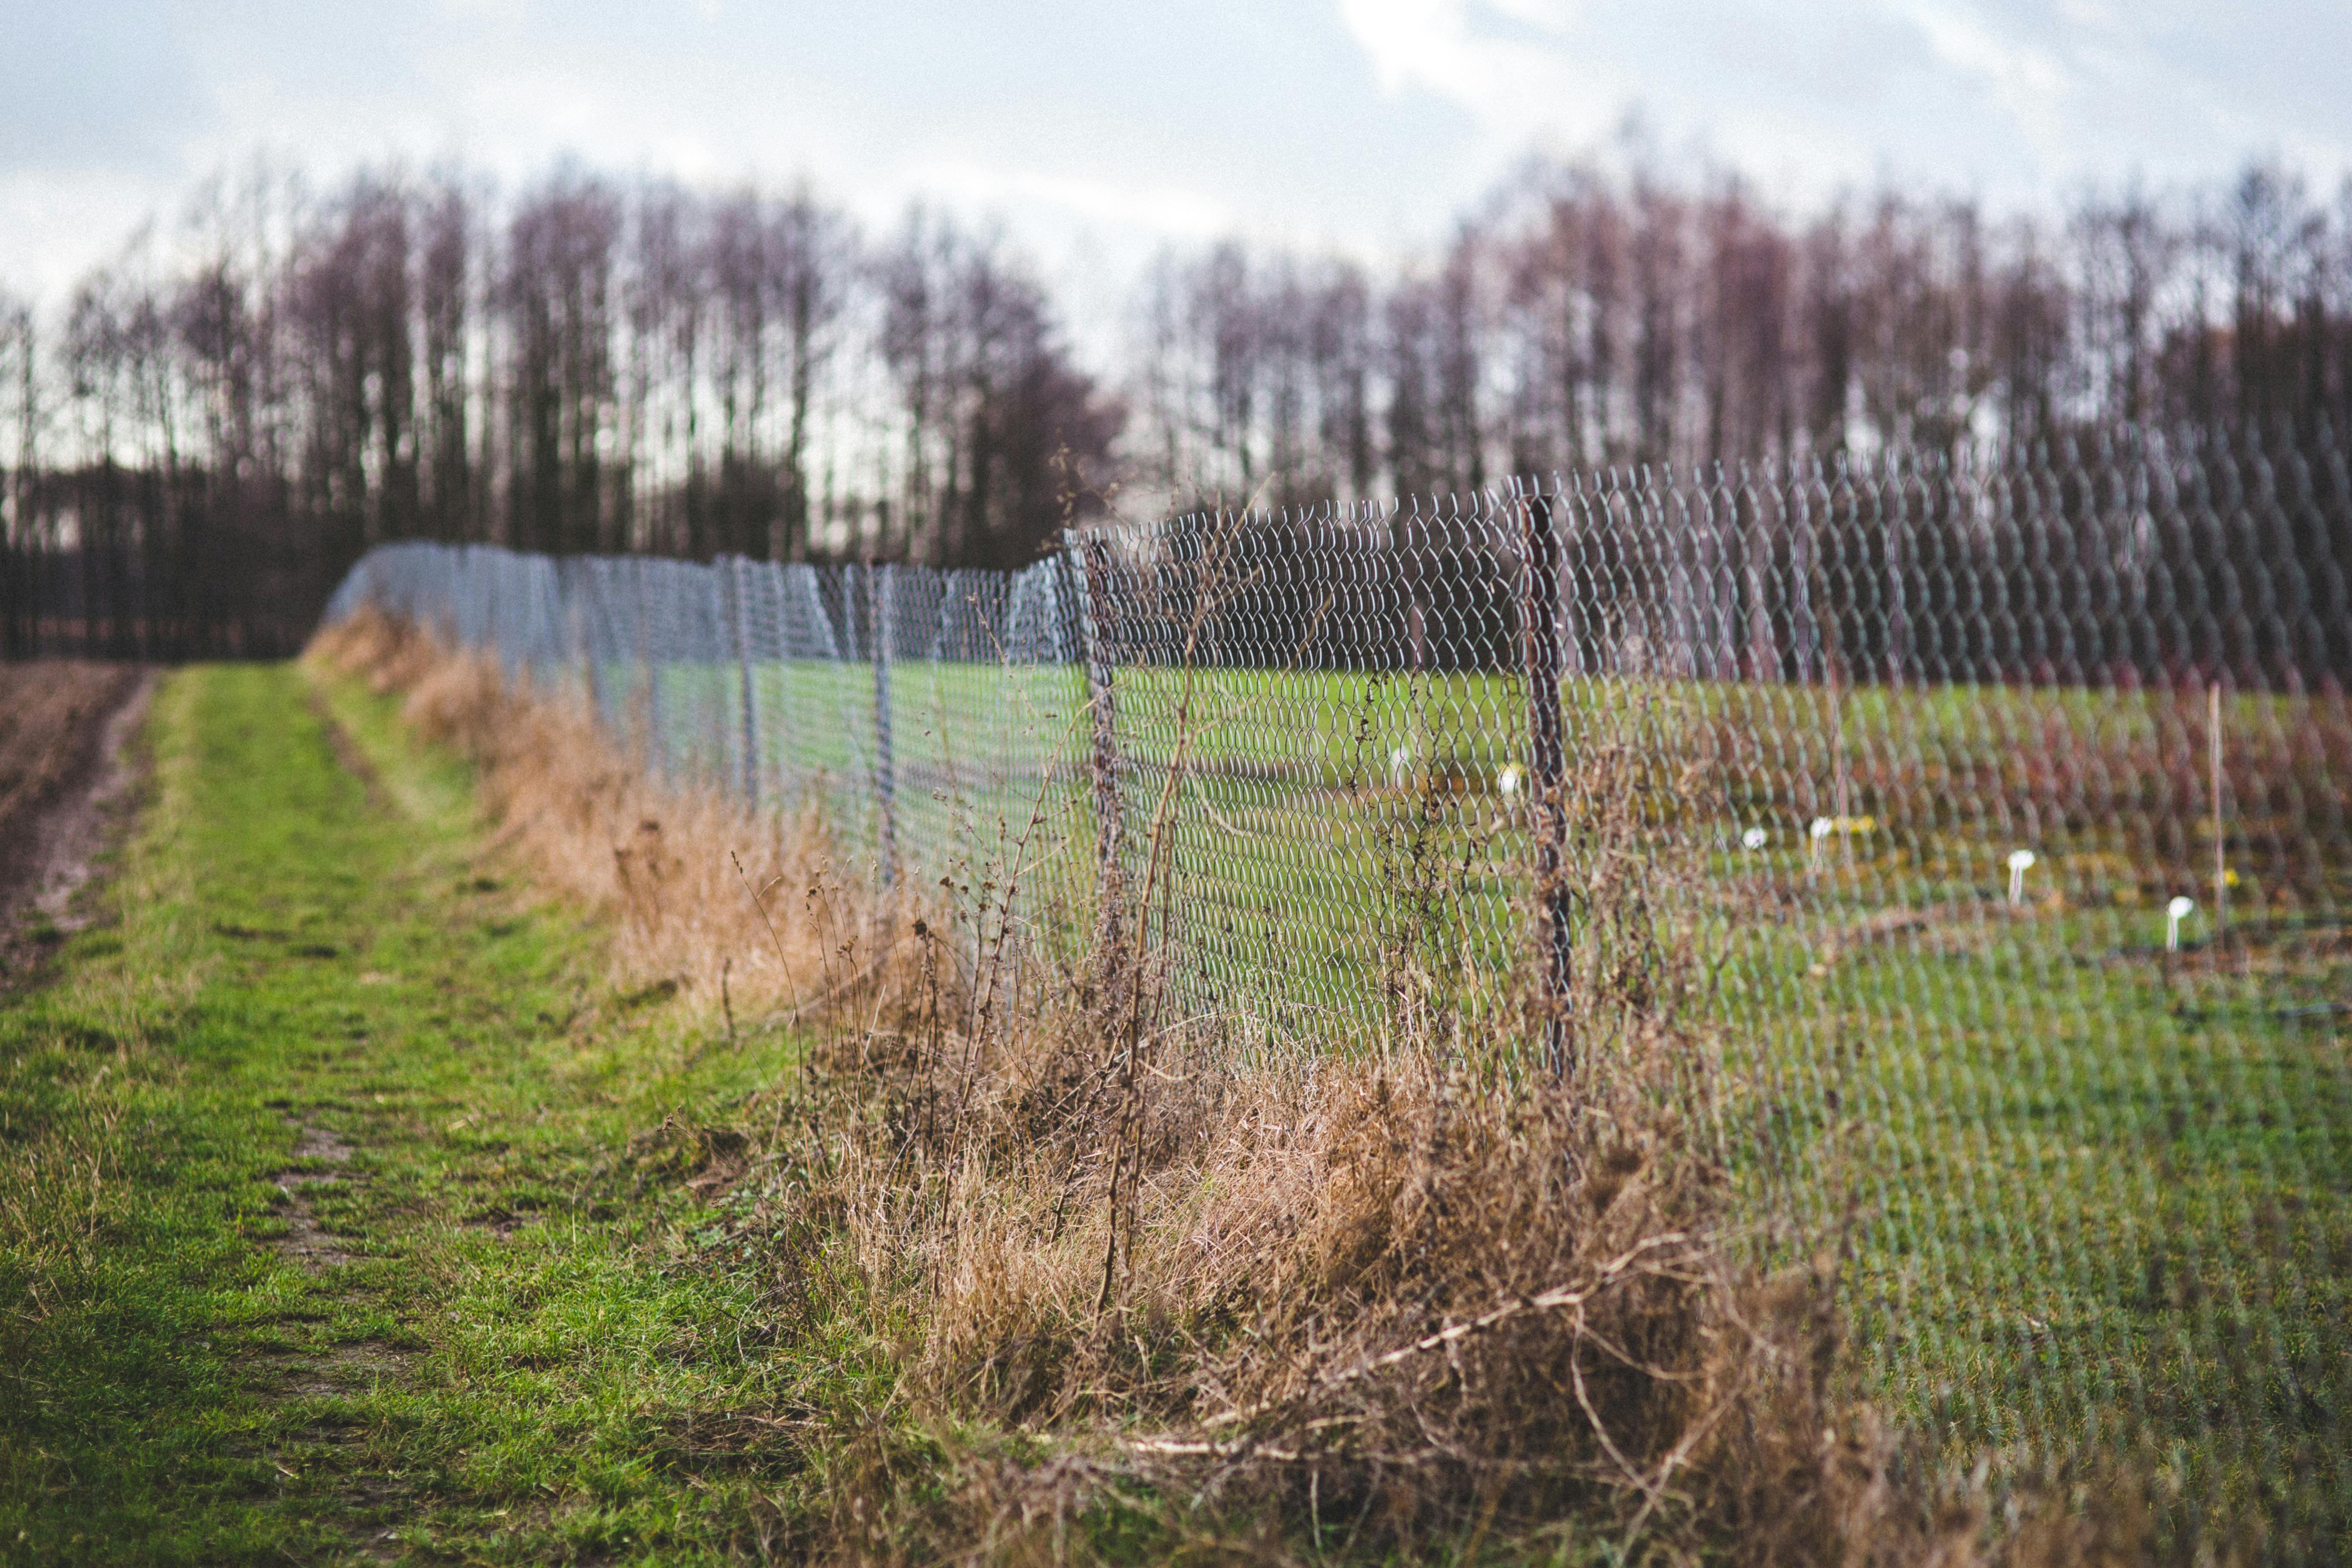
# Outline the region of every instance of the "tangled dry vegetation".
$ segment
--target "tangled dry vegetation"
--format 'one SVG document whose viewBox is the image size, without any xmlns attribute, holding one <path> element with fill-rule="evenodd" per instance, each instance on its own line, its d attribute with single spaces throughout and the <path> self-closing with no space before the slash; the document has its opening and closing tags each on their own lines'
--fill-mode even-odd
<svg viewBox="0 0 2352 1568">
<path fill-rule="evenodd" d="M 497 828 L 550 889 L 611 914 L 625 981 L 677 980 L 688 1004 L 809 1026 L 811 1066 L 719 1151 L 766 1251 L 775 1338 L 821 1347 L 860 1337 L 884 1345 L 884 1394 L 834 1399 L 818 1370 L 790 1397 L 803 1554 L 833 1561 L 1506 1557 L 1808 1563 L 2125 1561 L 2140 1557 L 2139 1511 L 2112 1501 L 2002 1511 L 1932 1468 L 1843 1392 L 1832 1252 L 1788 1273 L 1763 1275 L 1726 1241 L 1727 1193 L 1710 1134 L 1725 1089 L 1674 1021 L 1674 952 L 1610 954 L 1584 1002 L 1578 1092 L 1516 1073 L 1510 1058 L 1405 1038 L 1348 1056 L 1240 1057 L 1202 1028 L 1169 1027 L 1155 1009 L 1150 954 L 1123 947 L 1059 973 L 1010 935 L 975 963 L 937 934 L 946 911 L 885 899 L 838 868 L 820 822 L 780 828 L 723 800 L 659 790 L 575 707 L 506 689 L 493 666 L 444 652 L 407 627 L 365 614 L 322 635 L 312 657 L 404 697 L 415 726 L 472 754 Z M 1630 896 L 1623 855 L 1598 854 L 1591 900 Z M 1618 920 L 1620 945 L 1654 942 L 1655 921 Z M 1642 977 L 1611 994 L 1602 970 Z"/>
</svg>

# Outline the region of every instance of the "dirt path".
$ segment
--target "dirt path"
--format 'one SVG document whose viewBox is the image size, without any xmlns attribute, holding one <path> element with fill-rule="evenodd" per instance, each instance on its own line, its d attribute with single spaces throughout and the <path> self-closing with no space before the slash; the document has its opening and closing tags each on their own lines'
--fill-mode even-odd
<svg viewBox="0 0 2352 1568">
<path fill-rule="evenodd" d="M 8 987 L 34 969 L 57 939 L 91 919 L 78 897 L 91 880 L 105 849 L 128 818 L 136 794 L 137 763 L 131 742 L 141 728 L 157 681 L 157 671 L 134 667 L 59 662 L 0 668 L 0 990 Z"/>
<path fill-rule="evenodd" d="M 384 1521 L 402 1517 L 409 1501 L 402 1486 L 352 1461 L 349 1452 L 362 1434 L 341 1409 L 345 1401 L 407 1383 L 415 1357 L 380 1338 L 324 1339 L 261 1354 L 253 1363 L 257 1392 L 266 1404 L 299 1418 L 284 1421 L 262 1457 L 281 1478 L 299 1480 L 308 1472 L 324 1474 L 341 1495 L 344 1547 L 352 1557 L 367 1563 L 396 1560 L 397 1530 Z M 362 1261 L 318 1216 L 316 1198 L 366 1179 L 352 1171 L 353 1146 L 331 1129 L 289 1118 L 299 1132 L 290 1164 L 270 1178 L 280 1195 L 278 1211 L 288 1229 L 273 1245 L 279 1257 L 318 1282 L 313 1310 L 330 1305 L 341 1311 L 366 1306 L 366 1296 L 340 1271 Z"/>
</svg>

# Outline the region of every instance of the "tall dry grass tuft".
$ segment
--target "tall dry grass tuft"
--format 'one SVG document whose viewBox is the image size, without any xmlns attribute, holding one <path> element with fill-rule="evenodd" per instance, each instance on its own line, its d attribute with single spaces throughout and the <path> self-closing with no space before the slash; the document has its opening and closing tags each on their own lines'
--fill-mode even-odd
<svg viewBox="0 0 2352 1568">
<path fill-rule="evenodd" d="M 1212 1025 L 1168 1020 L 1143 921 L 1075 975 L 1017 951 L 1012 925 L 970 966 L 939 936 L 940 911 L 888 905 L 840 865 L 819 820 L 782 828 L 719 797 L 662 789 L 577 704 L 503 686 L 497 668 L 366 614 L 321 635 L 313 657 L 404 696 L 415 726 L 475 757 L 496 831 L 556 890 L 617 919 L 616 963 L 630 980 L 671 978 L 708 998 L 720 984 L 812 1026 L 811 1069 L 749 1119 L 760 1157 L 740 1161 L 745 1232 L 769 1239 L 771 1333 L 814 1347 L 793 1420 L 810 1434 L 800 1554 L 823 1561 L 1063 1561 L 1137 1552 L 1134 1534 L 1092 1532 L 1111 1512 L 1154 1534 L 1148 1551 L 1269 1559 L 1645 1552 L 1654 1560 L 1777 1563 L 1979 1563 L 1995 1548 L 1981 1500 L 1964 1485 L 1938 1489 L 1917 1457 L 1843 1392 L 1833 1249 L 1794 1271 L 1764 1275 L 1729 1234 L 1728 1184 L 1715 1133 L 1735 1092 L 1709 1045 L 1685 1031 L 1695 948 L 1659 911 L 1673 867 L 1644 844 L 1645 783 L 1631 752 L 1599 748 L 1577 780 L 1581 951 L 1574 1081 L 1549 1081 L 1506 1037 L 1478 1044 L 1435 1018 L 1354 1053 L 1234 1052 Z M 2079 1562 L 2133 1536 L 2132 1511 L 2041 1511 L 1998 1544 L 2017 1561 Z M 887 1346 L 889 1390 L 828 1404 L 823 1380 L 845 1340 Z"/>
<path fill-rule="evenodd" d="M 889 1009 L 894 988 L 915 983 L 920 950 L 882 902 L 857 889 L 819 818 L 780 823 L 713 791 L 662 785 L 626 745 L 614 741 L 581 699 L 509 686 L 497 660 L 444 647 L 425 630 L 368 609 L 319 633 L 305 657 L 335 672 L 362 679 L 379 695 L 401 694 L 403 719 L 419 734 L 477 763 L 479 795 L 499 846 L 517 854 L 548 890 L 614 920 L 615 979 L 630 987 L 671 983 L 696 1006 L 761 1010 L 792 1018 Z"/>
</svg>

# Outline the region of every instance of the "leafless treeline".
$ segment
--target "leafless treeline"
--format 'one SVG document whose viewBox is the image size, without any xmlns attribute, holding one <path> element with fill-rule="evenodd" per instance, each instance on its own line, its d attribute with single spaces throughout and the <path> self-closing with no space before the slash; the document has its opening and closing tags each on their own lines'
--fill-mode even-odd
<svg viewBox="0 0 2352 1568">
<path fill-rule="evenodd" d="M 2058 217 L 1993 217 L 1975 203 L 1883 194 L 1792 216 L 1726 172 L 1676 179 L 1585 166 L 1531 167 L 1463 223 L 1438 254 L 1398 272 L 1230 244 L 1161 259 L 1139 291 L 1129 363 L 1091 373 L 1076 363 L 1046 289 L 995 235 L 919 211 L 879 238 L 807 192 L 710 194 L 562 169 L 507 198 L 469 174 L 363 174 L 324 196 L 262 177 L 210 187 L 180 227 L 88 278 L 55 319 L 0 299 L 0 637 L 8 651 L 77 641 L 126 652 L 266 651 L 299 640 L 326 589 L 368 543 L 398 536 L 498 541 L 530 549 L 1019 563 L 1064 520 L 1066 496 L 1129 478 L 1148 506 L 1218 493 L 1289 502 L 1475 489 L 1507 475 L 1586 465 L 1728 462 L 1894 447 L 1980 450 L 2110 424 L 2352 423 L 2352 192 L 2317 200 L 2290 171 L 2258 163 L 2225 187 L 2165 196 L 2092 195 Z"/>
<path fill-rule="evenodd" d="M 1536 167 L 1500 193 L 1426 265 L 1387 279 L 1349 262 L 1223 247 L 1158 268 L 1147 288 L 1134 392 L 1133 460 L 1178 492 L 1267 493 L 1279 501 L 1472 491 L 1506 476 L 1597 465 L 1724 463 L 1882 448 L 1999 448 L 2092 426 L 2346 421 L 2352 405 L 2352 184 L 2327 205 L 2285 170 L 2257 163 L 2227 186 L 2160 199 L 2135 191 L 2085 196 L 2063 216 L 1995 218 L 1975 202 L 1885 195 L 1842 199 L 1808 216 L 1776 212 L 1727 172 L 1683 182 L 1585 167 Z"/>
<path fill-rule="evenodd" d="M 1119 413 L 1071 359 L 1045 291 L 996 237 L 919 210 L 889 237 L 870 242 L 837 210 L 804 193 L 706 195 L 667 184 L 620 184 L 566 168 L 503 202 L 470 177 L 362 175 L 324 199 L 266 180 L 210 191 L 171 250 L 149 239 L 82 283 L 54 331 L 12 306 L 0 340 L 9 647 L 85 639 L 122 649 L 273 648 L 300 638 L 334 579 L 371 542 L 404 537 L 497 541 L 527 549 L 803 558 L 887 555 L 984 564 L 1023 563 L 1065 519 L 1064 492 L 1105 481 Z"/>
</svg>

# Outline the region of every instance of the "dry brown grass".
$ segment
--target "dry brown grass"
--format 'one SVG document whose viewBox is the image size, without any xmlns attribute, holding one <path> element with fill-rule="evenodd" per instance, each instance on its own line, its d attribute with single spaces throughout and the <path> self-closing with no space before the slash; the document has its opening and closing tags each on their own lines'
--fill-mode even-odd
<svg viewBox="0 0 2352 1568">
<path fill-rule="evenodd" d="M 614 916 L 625 978 L 673 978 L 706 1000 L 786 1012 L 817 1029 L 809 1074 L 745 1119 L 754 1146 L 672 1162 L 738 1188 L 771 1252 L 772 1332 L 813 1346 L 806 1383 L 788 1397 L 811 1434 L 800 1554 L 823 1560 L 1039 1562 L 1108 1556 L 1450 1558 L 1632 1551 L 1655 1561 L 1830 1563 L 2121 1561 L 2138 1556 L 2131 1509 L 2026 1509 L 1997 1542 L 1974 1490 L 1937 1480 L 1843 1389 L 1833 1249 L 1796 1271 L 1762 1276 L 1727 1236 L 1727 1187 L 1712 1134 L 1729 1089 L 1706 1047 L 1678 1027 L 1690 955 L 1636 904 L 1653 882 L 1607 758 L 1579 785 L 1599 834 L 1579 896 L 1596 931 L 1581 983 L 1575 1086 L 1529 1078 L 1517 1053 L 1408 1038 L 1355 1055 L 1239 1056 L 1209 1026 L 1170 1026 L 1156 1012 L 1149 952 L 1098 953 L 1086 974 L 1056 974 L 1018 952 L 959 967 L 931 910 L 886 904 L 835 862 L 820 822 L 783 830 L 720 799 L 662 792 L 578 709 L 502 688 L 495 669 L 366 615 L 322 636 L 314 657 L 401 692 L 416 727 L 476 756 L 497 830 L 555 891 Z M 885 1344 L 887 1396 L 833 1399 L 824 1365 L 844 1335 Z M 773 939 L 736 874 L 736 857 L 753 887 L 772 888 Z"/>
<path fill-rule="evenodd" d="M 780 824 L 712 791 L 683 791 L 658 784 L 629 749 L 608 737 L 582 701 L 507 688 L 496 660 L 452 653 L 415 630 L 367 611 L 319 634 L 306 658 L 403 699 L 403 716 L 420 736 L 455 749 L 478 763 L 478 791 L 499 845 L 523 860 L 546 891 L 614 920 L 615 982 L 633 988 L 669 982 L 697 1008 L 732 1008 L 746 1016 L 842 1016 L 861 1006 L 870 1014 L 913 977 L 920 944 L 888 919 L 885 903 L 856 888 L 818 819 Z"/>
<path fill-rule="evenodd" d="M 35 815 L 96 760 L 101 722 L 123 700 L 139 679 L 135 667 L 72 660 L 0 664 L 0 891 L 5 891 L 16 851 L 29 847 L 29 826 Z"/>
</svg>

